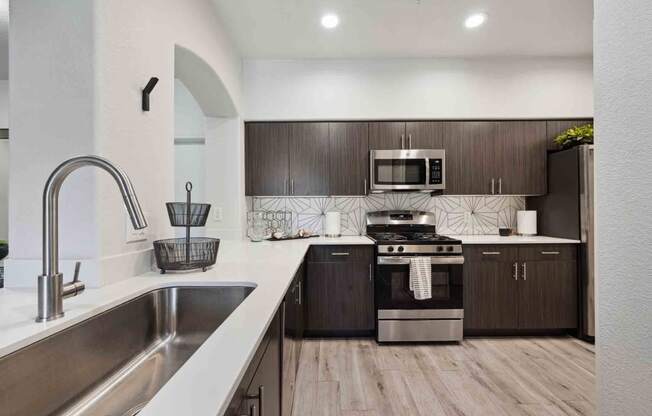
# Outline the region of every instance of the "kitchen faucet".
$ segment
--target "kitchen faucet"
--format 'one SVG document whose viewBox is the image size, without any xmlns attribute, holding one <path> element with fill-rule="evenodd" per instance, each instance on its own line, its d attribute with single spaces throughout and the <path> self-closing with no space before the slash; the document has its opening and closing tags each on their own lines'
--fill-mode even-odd
<svg viewBox="0 0 652 416">
<path fill-rule="evenodd" d="M 147 223 L 130 180 L 123 171 L 108 160 L 95 156 L 79 156 L 67 160 L 58 166 L 49 177 L 45 185 L 43 196 L 43 266 L 42 275 L 38 275 L 38 313 L 36 321 L 41 322 L 53 320 L 63 316 L 63 299 L 69 297 L 78 295 L 85 289 L 85 285 L 78 279 L 79 267 L 77 262 L 73 281 L 65 284 L 63 282 L 63 274 L 59 272 L 58 243 L 58 200 L 59 192 L 63 183 L 70 173 L 82 167 L 93 166 L 100 168 L 108 172 L 116 182 L 122 195 L 125 206 L 135 229 L 141 229 L 146 227 Z"/>
</svg>

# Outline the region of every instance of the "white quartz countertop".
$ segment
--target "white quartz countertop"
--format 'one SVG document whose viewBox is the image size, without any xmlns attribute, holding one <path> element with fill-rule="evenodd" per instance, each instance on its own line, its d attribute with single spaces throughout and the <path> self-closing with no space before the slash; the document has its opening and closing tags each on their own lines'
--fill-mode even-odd
<svg viewBox="0 0 652 416">
<path fill-rule="evenodd" d="M 244 285 L 256 287 L 253 291 L 162 388 L 138 416 L 176 416 L 180 415 L 211 416 L 222 414 L 226 408 L 287 290 L 310 245 L 373 245 L 367 237 L 345 236 L 340 238 L 315 238 L 277 242 L 221 241 L 216 265 L 205 273 L 197 272 L 162 275 L 152 272 L 100 288 L 88 289 L 79 296 L 64 300 L 65 317 L 49 323 L 38 323 L 34 321 L 37 297 L 34 289 L 0 289 L 0 357 L 8 354 L 149 291 L 162 287 L 177 286 L 203 286 Z"/>
<path fill-rule="evenodd" d="M 461 240 L 465 244 L 473 245 L 494 244 L 577 244 L 581 242 L 580 240 L 576 240 L 543 236 L 510 236 L 504 237 L 497 235 L 448 235 L 450 237 Z"/>
</svg>

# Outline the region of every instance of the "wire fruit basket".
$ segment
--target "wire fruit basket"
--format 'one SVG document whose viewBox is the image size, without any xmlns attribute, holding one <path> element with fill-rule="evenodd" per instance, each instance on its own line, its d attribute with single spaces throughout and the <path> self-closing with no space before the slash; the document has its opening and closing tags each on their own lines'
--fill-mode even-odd
<svg viewBox="0 0 652 416">
<path fill-rule="evenodd" d="M 185 238 L 176 238 L 153 241 L 157 266 L 163 275 L 167 271 L 183 271 L 199 269 L 206 271 L 208 267 L 215 264 L 220 243 L 219 239 L 204 237 L 190 237 L 190 228 L 205 226 L 210 210 L 210 204 L 191 203 L 192 182 L 186 182 L 186 189 L 187 197 L 185 203 L 177 202 L 166 203 L 169 219 L 172 226 L 186 228 Z"/>
</svg>

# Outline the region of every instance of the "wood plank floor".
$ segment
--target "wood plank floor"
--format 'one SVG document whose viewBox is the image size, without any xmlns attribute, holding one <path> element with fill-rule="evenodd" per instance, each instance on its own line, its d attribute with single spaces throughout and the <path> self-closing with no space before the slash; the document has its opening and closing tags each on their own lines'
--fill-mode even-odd
<svg viewBox="0 0 652 416">
<path fill-rule="evenodd" d="M 372 339 L 304 340 L 294 402 L 293 416 L 342 416 L 527 415 L 595 415 L 595 391 L 594 350 L 592 345 L 567 337 L 525 337 L 521 338 L 467 338 L 461 344 L 380 346 Z"/>
</svg>

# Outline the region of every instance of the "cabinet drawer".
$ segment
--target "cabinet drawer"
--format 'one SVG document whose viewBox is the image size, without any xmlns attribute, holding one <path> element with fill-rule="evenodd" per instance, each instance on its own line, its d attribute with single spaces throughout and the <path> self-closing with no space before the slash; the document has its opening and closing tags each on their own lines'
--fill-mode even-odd
<svg viewBox="0 0 652 416">
<path fill-rule="evenodd" d="M 308 257 L 308 262 L 345 262 L 349 261 L 353 262 L 364 261 L 371 261 L 373 254 L 373 246 L 332 245 L 327 246 L 315 246 L 311 247 Z"/>
<path fill-rule="evenodd" d="M 463 248 L 463 254 L 468 261 L 481 262 L 514 262 L 518 261 L 518 256 L 519 252 L 517 247 L 509 245 L 486 245 L 479 246 L 474 245 L 470 246 L 466 244 Z"/>
<path fill-rule="evenodd" d="M 577 247 L 572 244 L 570 245 L 544 245 L 522 246 L 519 250 L 519 256 L 522 261 L 544 261 L 567 260 L 575 260 L 577 256 Z"/>
</svg>

